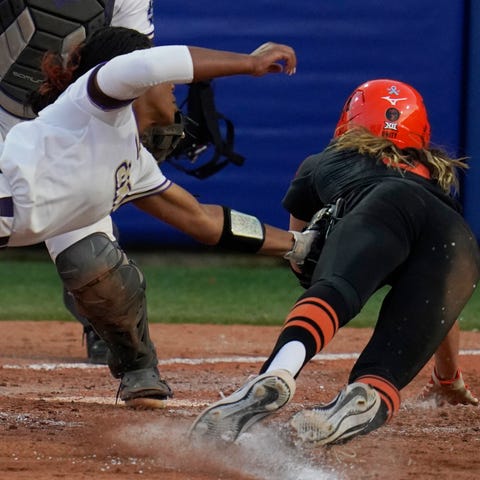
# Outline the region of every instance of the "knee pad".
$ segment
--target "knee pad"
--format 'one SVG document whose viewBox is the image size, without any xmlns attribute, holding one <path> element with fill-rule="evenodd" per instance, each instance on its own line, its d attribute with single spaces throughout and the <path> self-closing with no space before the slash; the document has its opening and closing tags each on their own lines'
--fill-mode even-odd
<svg viewBox="0 0 480 480">
<path fill-rule="evenodd" d="M 128 259 L 124 252 L 103 233 L 95 233 L 72 245 L 57 256 L 56 263 L 57 270 L 65 286 L 74 296 L 80 313 L 90 319 L 95 319 L 104 323 L 125 323 L 132 327 L 138 323 L 138 311 L 143 310 L 145 287 L 145 282 L 142 274 L 136 265 Z"/>
<path fill-rule="evenodd" d="M 74 297 L 78 312 L 85 316 L 100 336 L 108 343 L 109 351 L 108 364 L 113 375 L 118 378 L 129 371 L 154 367 L 158 362 L 154 346 L 150 339 L 147 319 L 144 277 L 136 265 L 128 259 L 124 252 L 103 233 L 95 233 L 72 245 L 57 256 L 56 267 L 65 286 Z"/>
</svg>

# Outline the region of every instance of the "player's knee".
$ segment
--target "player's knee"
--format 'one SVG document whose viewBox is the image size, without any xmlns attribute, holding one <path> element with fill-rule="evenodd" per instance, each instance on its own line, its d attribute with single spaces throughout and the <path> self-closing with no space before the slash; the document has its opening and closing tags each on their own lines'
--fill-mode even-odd
<svg viewBox="0 0 480 480">
<path fill-rule="evenodd" d="M 320 298 L 331 306 L 337 315 L 340 327 L 344 325 L 355 316 L 359 313 L 362 307 L 362 302 L 358 293 L 349 282 L 339 277 L 332 277 L 327 280 L 323 279 L 315 281 L 305 292 L 301 297 L 315 297 Z"/>
<path fill-rule="evenodd" d="M 65 286 L 74 296 L 80 312 L 88 318 L 103 317 L 105 321 L 113 320 L 117 323 L 136 317 L 135 312 L 139 310 L 143 302 L 145 287 L 145 282 L 140 270 L 126 256 L 124 252 L 105 235 L 101 233 L 97 233 L 84 238 L 59 254 L 56 260 L 57 269 Z"/>
<path fill-rule="evenodd" d="M 71 291 L 80 289 L 91 283 L 98 281 L 109 272 L 118 268 L 124 261 L 124 254 L 104 233 L 96 233 L 86 237 L 75 243 L 60 253 L 56 259 L 56 264 L 57 270 L 65 286 Z"/>
</svg>

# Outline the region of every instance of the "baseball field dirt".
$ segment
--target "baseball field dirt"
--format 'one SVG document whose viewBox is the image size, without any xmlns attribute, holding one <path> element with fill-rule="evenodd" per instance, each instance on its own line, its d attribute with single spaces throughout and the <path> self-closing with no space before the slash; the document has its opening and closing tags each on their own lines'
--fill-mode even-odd
<svg viewBox="0 0 480 480">
<path fill-rule="evenodd" d="M 81 342 L 81 326 L 73 322 L 0 322 L 0 479 L 5 480 L 108 480 L 156 479 L 167 480 L 356 480 L 361 479 L 472 480 L 480 477 L 480 406 L 447 406 L 439 408 L 416 401 L 416 397 L 428 379 L 432 366 L 431 362 L 402 393 L 403 402 L 400 412 L 388 425 L 365 436 L 356 438 L 343 445 L 305 450 L 294 445 L 288 426 L 290 415 L 303 408 L 331 400 L 347 380 L 349 369 L 371 333 L 370 329 L 343 329 L 331 344 L 305 368 L 298 380 L 295 399 L 281 412 L 256 425 L 231 446 L 191 445 L 186 434 L 196 415 L 208 404 L 231 392 L 257 371 L 270 349 L 278 331 L 276 327 L 153 324 L 150 329 L 158 351 L 160 370 L 175 392 L 174 398 L 167 402 L 164 409 L 153 411 L 135 411 L 114 402 L 119 380 L 112 378 L 106 366 L 96 366 L 85 363 L 85 349 Z M 461 342 L 464 377 L 474 392 L 480 393 L 480 332 L 462 332 Z"/>
</svg>

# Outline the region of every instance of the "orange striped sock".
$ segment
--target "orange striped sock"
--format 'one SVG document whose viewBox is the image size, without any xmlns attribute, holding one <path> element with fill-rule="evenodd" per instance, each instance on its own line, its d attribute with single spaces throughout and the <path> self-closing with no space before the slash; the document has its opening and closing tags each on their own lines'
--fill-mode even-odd
<svg viewBox="0 0 480 480">
<path fill-rule="evenodd" d="M 300 327 L 307 331 L 314 339 L 317 353 L 329 343 L 339 328 L 339 324 L 337 315 L 333 308 L 326 302 L 316 297 L 308 297 L 300 300 L 296 303 L 285 320 L 283 331 L 293 327 Z"/>
<path fill-rule="evenodd" d="M 367 384 L 374 388 L 379 394 L 382 400 L 386 404 L 388 411 L 388 416 L 387 420 L 388 422 L 399 409 L 401 400 L 399 390 L 395 386 L 385 379 L 381 377 L 373 375 L 366 375 L 356 379 L 355 381 Z"/>
</svg>

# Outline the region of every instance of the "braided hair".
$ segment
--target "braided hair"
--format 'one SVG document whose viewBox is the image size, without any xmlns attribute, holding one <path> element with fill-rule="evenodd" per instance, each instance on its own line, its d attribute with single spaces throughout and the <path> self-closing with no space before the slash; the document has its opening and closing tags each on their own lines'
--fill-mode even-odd
<svg viewBox="0 0 480 480">
<path fill-rule="evenodd" d="M 35 114 L 56 100 L 67 87 L 92 68 L 117 56 L 129 53 L 133 51 L 152 47 L 152 43 L 149 37 L 135 30 L 122 27 L 105 27 L 97 30 L 84 41 L 72 49 L 65 61 L 59 53 L 48 52 L 44 55 L 41 66 L 44 80 L 37 90 L 29 96 L 28 102 Z"/>
</svg>

